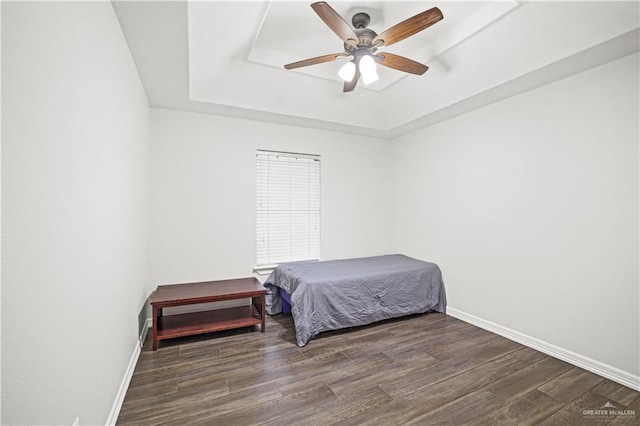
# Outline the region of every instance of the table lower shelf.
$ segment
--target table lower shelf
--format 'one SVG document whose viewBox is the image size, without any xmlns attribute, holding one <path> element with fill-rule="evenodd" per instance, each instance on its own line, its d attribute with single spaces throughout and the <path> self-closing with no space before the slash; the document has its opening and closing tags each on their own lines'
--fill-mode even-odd
<svg viewBox="0 0 640 426">
<path fill-rule="evenodd" d="M 235 307 L 198 312 L 163 316 L 158 319 L 157 339 L 159 340 L 187 336 L 250 326 L 259 325 L 263 322 L 260 315 L 253 306 L 240 306 Z"/>
</svg>

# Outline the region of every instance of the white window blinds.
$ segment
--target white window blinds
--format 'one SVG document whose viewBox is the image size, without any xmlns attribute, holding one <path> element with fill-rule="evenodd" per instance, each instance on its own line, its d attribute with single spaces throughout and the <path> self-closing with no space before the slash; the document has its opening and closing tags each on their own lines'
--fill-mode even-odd
<svg viewBox="0 0 640 426">
<path fill-rule="evenodd" d="M 256 169 L 257 203 L 256 207 L 257 239 L 257 266 L 263 266 L 292 261 L 318 259 L 320 250 L 320 157 L 316 155 L 260 151 L 256 151 Z"/>
</svg>

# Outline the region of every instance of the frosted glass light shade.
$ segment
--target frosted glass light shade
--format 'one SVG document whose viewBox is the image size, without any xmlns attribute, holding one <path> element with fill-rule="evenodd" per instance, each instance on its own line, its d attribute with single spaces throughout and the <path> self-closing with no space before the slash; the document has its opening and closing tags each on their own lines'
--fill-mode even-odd
<svg viewBox="0 0 640 426">
<path fill-rule="evenodd" d="M 376 71 L 376 67 L 375 62 L 371 56 L 369 55 L 363 55 L 360 61 L 360 67 L 361 73 L 365 74 L 370 72 L 374 72 Z"/>
<path fill-rule="evenodd" d="M 361 73 L 363 84 L 367 85 L 376 81 L 380 78 L 375 70 L 369 72 L 365 73 L 363 72 Z"/>
<path fill-rule="evenodd" d="M 376 65 L 374 60 L 370 55 L 366 55 L 361 58 L 360 63 L 360 69 L 362 80 L 365 85 L 372 83 L 378 80 L 378 76 L 376 70 Z"/>
<path fill-rule="evenodd" d="M 348 81 L 352 81 L 355 74 L 356 68 L 355 64 L 351 61 L 346 63 L 340 68 L 338 74 L 343 80 Z"/>
</svg>

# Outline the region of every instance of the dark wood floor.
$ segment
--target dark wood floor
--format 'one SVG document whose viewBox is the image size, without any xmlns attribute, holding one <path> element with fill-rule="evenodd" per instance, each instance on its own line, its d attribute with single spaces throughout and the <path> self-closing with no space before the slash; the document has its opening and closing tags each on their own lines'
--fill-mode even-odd
<svg viewBox="0 0 640 426">
<path fill-rule="evenodd" d="M 160 342 L 157 352 L 151 351 L 151 340 L 147 338 L 119 416 L 118 424 L 233 425 L 273 424 L 288 425 L 364 424 L 381 425 L 417 424 L 478 424 L 482 425 L 515 424 L 573 425 L 640 424 L 640 393 L 606 379 L 443 314 L 432 313 L 387 321 L 364 327 L 321 334 L 303 348 L 296 347 L 292 318 L 285 315 L 268 317 L 266 333 L 247 329 Z M 608 405 L 616 406 L 618 415 L 606 415 Z M 584 410 L 605 410 L 605 414 L 596 415 Z"/>
</svg>

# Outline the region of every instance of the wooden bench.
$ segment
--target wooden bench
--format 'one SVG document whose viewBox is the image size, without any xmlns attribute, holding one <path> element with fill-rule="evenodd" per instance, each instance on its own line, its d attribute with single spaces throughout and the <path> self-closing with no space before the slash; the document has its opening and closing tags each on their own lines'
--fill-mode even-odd
<svg viewBox="0 0 640 426">
<path fill-rule="evenodd" d="M 153 350 L 155 351 L 160 340 L 206 333 L 230 329 L 252 326 L 260 324 L 261 332 L 265 332 L 265 298 L 266 290 L 255 277 L 238 279 L 158 286 L 151 300 L 153 320 L 152 330 Z M 250 305 L 163 316 L 163 308 L 221 301 L 252 298 Z"/>
</svg>

